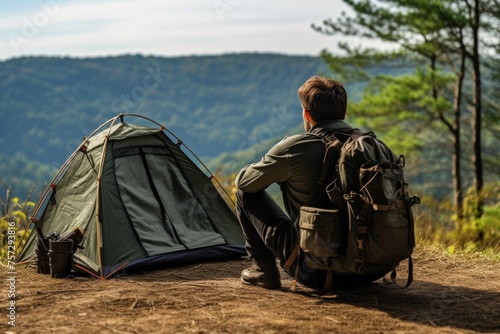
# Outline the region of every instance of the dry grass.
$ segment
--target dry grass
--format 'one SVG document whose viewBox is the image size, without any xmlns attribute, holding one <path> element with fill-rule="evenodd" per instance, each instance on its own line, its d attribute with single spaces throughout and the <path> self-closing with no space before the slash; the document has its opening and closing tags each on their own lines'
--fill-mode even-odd
<svg viewBox="0 0 500 334">
<path fill-rule="evenodd" d="M 308 290 L 302 287 L 295 294 L 289 291 L 290 279 L 283 273 L 283 290 L 273 291 L 242 285 L 239 281 L 239 272 L 249 264 L 239 260 L 224 262 L 206 263 L 141 273 L 128 273 L 106 281 L 85 277 L 76 277 L 72 279 L 53 279 L 48 275 L 37 274 L 35 268 L 18 268 L 16 279 L 16 329 L 18 333 L 254 333 L 483 333 L 500 333 L 500 282 L 498 262 L 487 259 L 450 255 L 433 248 L 421 249 L 415 253 L 415 282 L 407 289 L 379 282 L 363 287 L 317 298 Z M 2 330 L 12 330 L 3 317 Z"/>
</svg>

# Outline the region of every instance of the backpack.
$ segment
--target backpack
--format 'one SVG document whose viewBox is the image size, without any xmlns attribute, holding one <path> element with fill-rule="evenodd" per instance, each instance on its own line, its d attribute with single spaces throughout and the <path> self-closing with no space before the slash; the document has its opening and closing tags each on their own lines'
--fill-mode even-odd
<svg viewBox="0 0 500 334">
<path fill-rule="evenodd" d="M 372 132 L 363 133 L 356 128 L 344 143 L 334 134 L 321 136 L 326 147 L 321 175 L 310 196 L 310 200 L 301 208 L 299 222 L 299 242 L 285 265 L 289 267 L 297 257 L 299 250 L 304 253 L 303 259 L 309 267 L 328 271 L 322 294 L 330 289 L 333 274 L 360 275 L 371 275 L 379 273 L 381 277 L 390 272 L 393 282 L 396 277 L 396 267 L 405 259 L 409 260 L 407 287 L 411 284 L 413 277 L 413 263 L 411 255 L 415 246 L 413 213 L 411 207 L 421 201 L 417 196 L 410 197 L 408 193 L 408 183 L 404 177 L 405 159 L 403 155 L 397 156 Z M 327 193 L 332 205 L 326 208 L 308 206 L 318 189 Z M 324 181 L 334 179 L 324 187 Z"/>
</svg>

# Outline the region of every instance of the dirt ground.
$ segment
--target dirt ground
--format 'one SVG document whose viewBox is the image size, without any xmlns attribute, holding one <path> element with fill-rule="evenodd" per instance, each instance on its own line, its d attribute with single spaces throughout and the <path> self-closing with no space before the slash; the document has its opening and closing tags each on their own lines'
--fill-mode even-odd
<svg viewBox="0 0 500 334">
<path fill-rule="evenodd" d="M 500 274 L 498 262 L 477 257 L 451 256 L 432 248 L 419 249 L 415 253 L 415 280 L 408 289 L 378 281 L 370 285 L 317 298 L 313 292 L 301 287 L 295 293 L 289 290 L 291 279 L 283 273 L 282 290 L 271 291 L 256 287 L 241 285 L 238 274 L 250 263 L 240 260 L 195 264 L 187 266 L 137 273 L 127 273 L 108 280 L 77 276 L 71 279 L 57 279 L 37 273 L 35 268 L 18 266 L 16 277 L 16 327 L 8 326 L 5 315 L 0 325 L 2 332 L 31 333 L 414 333 L 500 333 Z M 4 296 L 1 308 L 5 312 L 6 300 Z M 400 277 L 403 284 L 404 265 Z"/>
</svg>

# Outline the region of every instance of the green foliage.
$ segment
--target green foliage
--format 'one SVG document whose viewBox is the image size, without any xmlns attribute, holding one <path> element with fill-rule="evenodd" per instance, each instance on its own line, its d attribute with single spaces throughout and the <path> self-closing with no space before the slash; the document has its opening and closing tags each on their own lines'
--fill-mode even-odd
<svg viewBox="0 0 500 334">
<path fill-rule="evenodd" d="M 500 250 L 500 182 L 486 184 L 479 196 L 478 196 L 475 189 L 471 188 L 467 191 L 464 202 L 464 216 L 461 220 L 457 221 L 457 225 L 451 236 L 460 247 L 475 250 L 480 249 L 482 250 L 491 248 L 496 250 Z M 477 204 L 480 199 L 484 205 L 482 215 L 478 215 L 477 208 Z"/>
<path fill-rule="evenodd" d="M 491 182 L 486 185 L 481 195 L 484 204 L 482 217 L 477 217 L 476 211 L 478 198 L 472 187 L 466 194 L 464 204 L 464 217 L 459 222 L 453 214 L 453 204 L 448 200 L 438 200 L 430 196 L 422 196 L 420 205 L 414 207 L 417 240 L 423 244 L 443 245 L 449 253 L 460 252 L 467 254 L 479 253 L 490 254 L 500 259 L 500 182 Z"/>
<path fill-rule="evenodd" d="M 450 101 L 440 94 L 437 98 L 432 98 L 432 90 L 434 86 L 446 91 L 448 85 L 454 80 L 454 76 L 429 69 L 416 69 L 414 74 L 409 74 L 398 76 L 381 75 L 374 77 L 366 88 L 359 102 L 350 104 L 349 113 L 362 126 L 373 129 L 378 133 L 382 133 L 385 137 L 390 138 L 388 142 L 396 151 L 406 152 L 423 149 L 426 144 L 426 130 L 438 130 L 434 121 L 439 117 L 435 116 L 451 117 L 452 107 Z"/>
<path fill-rule="evenodd" d="M 34 208 L 35 204 L 34 202 L 28 200 L 23 202 L 17 197 L 10 198 L 10 189 L 8 189 L 6 198 L 5 200 L 0 197 L 0 207 L 2 211 L 2 215 L 0 218 L 0 264 L 6 266 L 10 260 L 12 263 L 15 259 L 15 254 L 21 247 L 23 241 L 24 243 L 27 239 L 25 235 L 29 222 L 29 218 Z"/>
<path fill-rule="evenodd" d="M 54 166 L 36 161 L 30 159 L 21 154 L 16 154 L 13 156 L 6 156 L 0 153 L 0 179 L 6 180 L 12 185 L 13 191 L 23 197 L 28 196 L 28 193 L 32 194 L 34 198 L 38 198 L 45 185 L 49 182 L 57 171 L 58 168 Z"/>
<path fill-rule="evenodd" d="M 448 199 L 438 200 L 432 196 L 423 194 L 421 197 L 421 204 L 413 207 L 412 208 L 415 218 L 415 228 L 416 238 L 420 243 L 433 244 L 442 244 L 447 242 L 449 234 L 454 229 L 454 224 L 451 218 L 453 211 L 453 205 Z"/>
<path fill-rule="evenodd" d="M 338 55 L 332 53 L 325 49 L 321 51 L 320 56 L 328 65 L 330 69 L 336 76 L 340 80 L 345 83 L 356 82 L 361 82 L 369 80 L 373 76 L 381 73 L 401 74 L 406 73 L 410 67 L 416 66 L 418 63 L 412 60 L 409 62 L 401 62 L 402 59 L 409 59 L 405 52 L 394 51 L 382 52 L 376 49 L 356 47 L 352 48 L 346 43 L 339 43 L 338 48 L 345 53 Z M 321 28 L 313 27 L 321 32 Z"/>
</svg>

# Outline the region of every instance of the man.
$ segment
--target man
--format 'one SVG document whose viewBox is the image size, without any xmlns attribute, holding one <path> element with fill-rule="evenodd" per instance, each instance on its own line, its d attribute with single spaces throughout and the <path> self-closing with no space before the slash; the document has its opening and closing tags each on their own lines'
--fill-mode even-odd
<svg viewBox="0 0 500 334">
<path fill-rule="evenodd" d="M 305 133 L 286 137 L 278 143 L 258 162 L 244 167 L 237 176 L 235 183 L 238 189 L 237 198 L 237 214 L 245 237 L 247 254 L 253 259 L 253 265 L 241 273 L 241 279 L 243 283 L 270 289 L 277 289 L 281 287 L 280 273 L 276 263 L 276 257 L 283 268 L 298 239 L 298 220 L 300 207 L 310 203 L 310 194 L 321 173 L 325 147 L 321 137 L 333 133 L 338 137 L 347 139 L 353 128 L 344 121 L 347 108 L 347 94 L 342 84 L 330 78 L 314 76 L 309 79 L 297 90 L 302 106 L 302 111 Z M 303 261 L 299 261 L 298 282 L 315 289 L 322 288 L 326 278 L 326 271 L 309 269 Z M 264 190 L 273 183 L 280 184 L 286 214 Z M 317 190 L 314 201 L 316 207 L 326 207 L 331 206 L 324 188 Z M 289 274 L 295 271 L 293 266 Z"/>
</svg>

